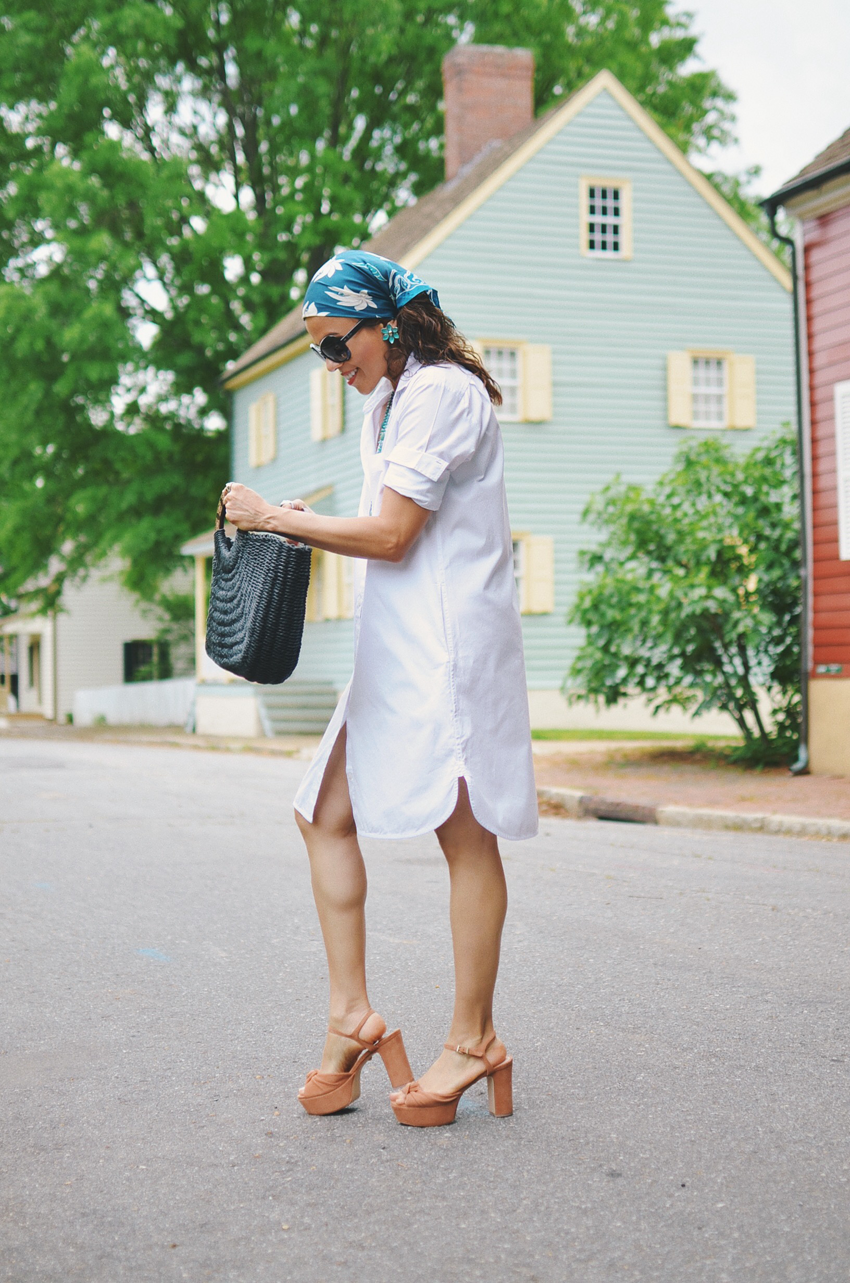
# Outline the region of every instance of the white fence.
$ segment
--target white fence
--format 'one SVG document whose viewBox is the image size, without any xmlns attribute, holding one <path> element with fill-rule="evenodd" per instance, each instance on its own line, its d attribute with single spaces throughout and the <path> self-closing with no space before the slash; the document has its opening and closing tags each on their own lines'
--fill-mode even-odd
<svg viewBox="0 0 850 1283">
<path fill-rule="evenodd" d="M 116 686 L 79 690 L 74 694 L 73 713 L 74 725 L 89 726 L 96 724 L 125 725 L 184 726 L 193 718 L 196 682 L 191 678 L 176 678 L 161 681 L 139 682 Z"/>
</svg>

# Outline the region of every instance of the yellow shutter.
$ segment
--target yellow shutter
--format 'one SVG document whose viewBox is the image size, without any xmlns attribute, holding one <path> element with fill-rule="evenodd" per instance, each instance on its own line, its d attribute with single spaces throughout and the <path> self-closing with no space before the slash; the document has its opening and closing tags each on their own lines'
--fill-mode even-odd
<svg viewBox="0 0 850 1283">
<path fill-rule="evenodd" d="M 326 370 L 322 368 L 316 368 L 310 371 L 310 409 L 311 439 L 315 441 L 323 440 L 325 433 L 325 380 Z"/>
<path fill-rule="evenodd" d="M 524 613 L 535 614 L 550 613 L 554 612 L 554 539 L 550 536 L 538 536 L 530 535 L 525 537 L 524 595 Z"/>
<path fill-rule="evenodd" d="M 321 586 L 322 592 L 321 615 L 322 619 L 335 619 L 340 617 L 340 581 L 342 570 L 341 564 L 342 558 L 338 555 L 326 551 L 322 553 L 323 571 Z"/>
<path fill-rule="evenodd" d="M 266 464 L 272 461 L 276 456 L 276 398 L 273 393 L 269 393 L 260 398 L 260 463 Z"/>
<path fill-rule="evenodd" d="M 690 353 L 686 352 L 669 352 L 667 356 L 668 408 L 668 422 L 669 426 L 688 427 L 693 426 L 692 403 L 692 365 Z"/>
<path fill-rule="evenodd" d="M 728 411 L 728 427 L 741 429 L 754 428 L 756 424 L 756 395 L 755 356 L 734 354 L 727 359 Z"/>
<path fill-rule="evenodd" d="M 254 401 L 249 406 L 249 466 L 253 468 L 259 467 L 261 463 L 261 407 L 259 401 Z"/>
<path fill-rule="evenodd" d="M 352 618 L 354 614 L 354 587 L 353 580 L 354 564 L 352 559 L 348 557 L 340 557 L 339 587 L 339 618 Z"/>
<path fill-rule="evenodd" d="M 343 429 L 344 405 L 344 392 L 345 384 L 339 373 L 331 373 L 326 370 L 326 426 L 325 437 L 332 437 L 340 434 Z"/>
<path fill-rule="evenodd" d="M 520 351 L 521 363 L 521 422 L 544 422 L 552 419 L 552 370 L 551 347 L 547 345 L 523 344 Z"/>
<path fill-rule="evenodd" d="M 325 368 L 312 369 L 310 376 L 310 398 L 311 438 L 315 441 L 320 441 L 341 433 L 343 429 L 344 407 L 344 382 L 337 372 L 331 373 Z"/>
<path fill-rule="evenodd" d="M 276 396 L 268 392 L 249 405 L 249 466 L 256 468 L 264 465 L 276 457 Z"/>
<path fill-rule="evenodd" d="M 305 616 L 307 622 L 316 622 L 322 618 L 323 594 L 322 586 L 323 580 L 323 562 L 324 554 L 320 549 L 311 549 L 310 578 L 306 603 Z"/>
</svg>

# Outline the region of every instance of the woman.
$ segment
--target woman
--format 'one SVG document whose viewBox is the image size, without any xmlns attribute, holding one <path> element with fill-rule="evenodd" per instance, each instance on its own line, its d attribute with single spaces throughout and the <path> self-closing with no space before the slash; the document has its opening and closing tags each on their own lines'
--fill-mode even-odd
<svg viewBox="0 0 850 1283">
<path fill-rule="evenodd" d="M 358 518 L 321 517 L 298 503 L 276 508 L 241 484 L 226 491 L 227 517 L 238 527 L 276 532 L 356 560 L 354 673 L 295 799 L 296 818 L 309 852 L 313 890 L 329 962 L 330 1026 L 320 1070 L 312 1072 L 298 1097 L 310 1113 L 333 1113 L 358 1097 L 361 1066 L 377 1052 L 383 1057 L 395 1088 L 391 1103 L 399 1121 L 420 1127 L 452 1122 L 463 1090 L 486 1074 L 493 1114 L 511 1113 L 511 1059 L 494 1031 L 492 1009 L 507 891 L 496 838 L 522 839 L 537 833 L 537 815 L 522 648 L 499 426 L 491 405 L 501 403 L 498 386 L 440 308 L 437 292 L 397 264 L 363 251 L 346 251 L 320 267 L 307 289 L 303 313 L 314 351 L 367 400 L 360 447 L 365 477 Z M 365 871 L 357 836 L 409 838 L 434 830 L 448 863 L 456 987 L 453 1019 L 443 1054 L 415 1083 L 400 1038 L 368 1004 L 365 971 Z"/>
</svg>

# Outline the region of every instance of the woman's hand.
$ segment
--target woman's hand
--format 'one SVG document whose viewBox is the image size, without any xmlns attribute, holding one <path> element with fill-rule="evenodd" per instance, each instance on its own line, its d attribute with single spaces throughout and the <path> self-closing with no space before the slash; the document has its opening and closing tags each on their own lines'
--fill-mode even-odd
<svg viewBox="0 0 850 1283">
<path fill-rule="evenodd" d="M 273 515 L 277 510 L 274 506 L 266 502 L 254 491 L 239 483 L 230 483 L 222 493 L 222 500 L 225 505 L 225 514 L 228 521 L 240 530 L 275 530 Z M 300 499 L 282 501 L 278 507 L 291 509 L 314 515 L 313 510 Z M 298 540 L 287 538 L 287 542 L 297 546 Z"/>
<path fill-rule="evenodd" d="M 268 522 L 269 515 L 275 512 L 274 506 L 266 502 L 259 494 L 242 484 L 233 482 L 226 487 L 222 497 L 225 504 L 226 519 L 239 530 L 270 530 Z"/>
</svg>

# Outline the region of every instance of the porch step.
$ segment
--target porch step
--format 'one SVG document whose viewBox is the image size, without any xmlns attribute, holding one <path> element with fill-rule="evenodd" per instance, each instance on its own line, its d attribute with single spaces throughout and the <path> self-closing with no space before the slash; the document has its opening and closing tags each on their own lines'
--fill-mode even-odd
<svg viewBox="0 0 850 1283">
<path fill-rule="evenodd" d="M 261 717 L 267 735 L 280 736 L 303 734 L 323 734 L 337 705 L 338 693 L 333 685 L 321 683 L 300 683 L 290 681 L 281 686 L 258 688 Z"/>
</svg>

